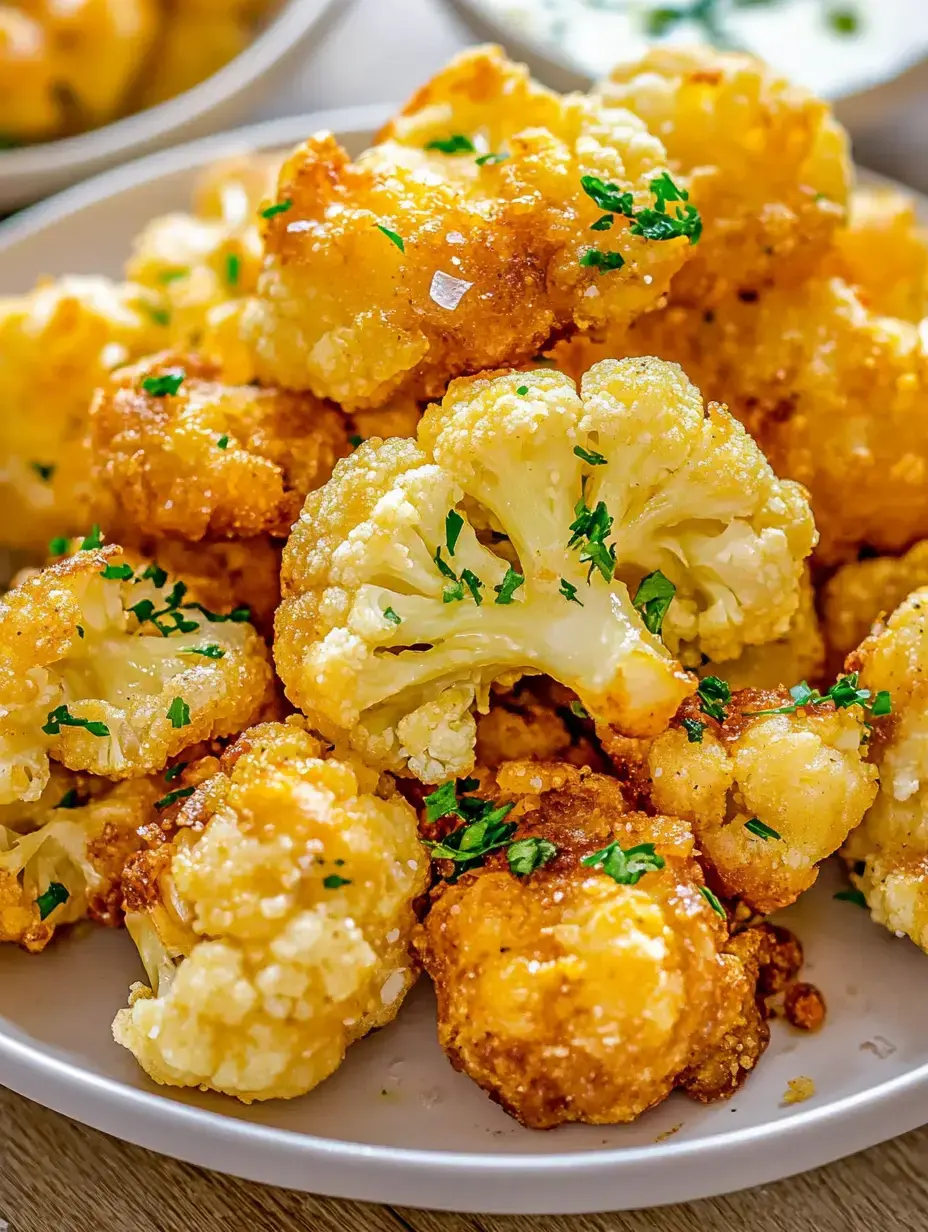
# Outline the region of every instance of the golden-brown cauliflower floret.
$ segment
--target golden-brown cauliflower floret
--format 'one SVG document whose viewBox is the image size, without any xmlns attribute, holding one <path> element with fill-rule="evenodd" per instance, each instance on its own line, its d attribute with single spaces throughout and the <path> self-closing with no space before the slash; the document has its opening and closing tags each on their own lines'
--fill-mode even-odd
<svg viewBox="0 0 928 1232">
<path fill-rule="evenodd" d="M 875 693 L 887 689 L 892 697 L 892 715 L 883 721 L 874 738 L 872 756 L 879 770 L 880 787 L 875 802 L 860 827 L 851 834 L 844 852 L 851 864 L 855 884 L 863 892 L 874 920 L 894 932 L 906 935 L 928 952 L 928 744 L 928 588 L 917 589 L 850 658 L 849 665 L 860 670 L 860 684 Z"/>
<path fill-rule="evenodd" d="M 669 729 L 652 742 L 647 757 L 651 802 L 657 811 L 682 817 L 692 824 L 710 880 L 724 897 L 738 897 L 755 910 L 768 913 L 790 904 L 816 881 L 819 863 L 836 850 L 863 816 L 876 794 L 876 769 L 863 760 L 866 713 L 860 705 L 838 708 L 830 701 L 799 708 L 786 689 L 764 691 L 745 688 L 720 707 L 727 717 L 721 723 L 707 715 L 697 699 L 687 701 Z"/>
<path fill-rule="evenodd" d="M 331 134 L 316 134 L 295 151 L 281 169 L 274 206 L 266 211 L 266 258 L 257 297 L 242 319 L 261 379 L 331 398 L 349 409 L 379 406 L 397 391 L 419 398 L 441 396 L 451 377 L 529 359 L 551 336 L 626 321 L 656 305 L 696 239 L 673 226 L 650 239 L 630 216 L 663 200 L 650 187 L 666 173 L 664 148 L 634 115 L 578 95 L 561 97 L 531 82 L 524 67 L 508 63 L 496 48 L 465 51 L 414 97 L 373 148 L 353 163 Z M 605 210 L 612 221 L 591 232 Z"/>
<path fill-rule="evenodd" d="M 351 1042 L 393 1020 L 415 976 L 407 949 L 414 922 L 412 903 L 427 885 L 428 859 L 417 838 L 415 811 L 374 773 L 348 760 L 322 760 L 322 745 L 298 724 L 265 724 L 246 732 L 222 757 L 219 771 L 184 801 L 171 821 L 171 841 L 131 861 L 125 877 L 127 924 L 145 964 L 153 988 L 135 985 L 129 1007 L 118 1014 L 113 1033 L 156 1081 L 173 1086 L 208 1087 L 245 1100 L 298 1097 L 336 1070 Z"/>
<path fill-rule="evenodd" d="M 251 33 L 249 25 L 242 16 L 225 7 L 206 14 L 190 11 L 190 6 L 185 3 L 176 7 L 165 22 L 141 82 L 136 101 L 138 108 L 151 107 L 174 97 L 203 81 L 240 53 L 249 41 Z"/>
<path fill-rule="evenodd" d="M 592 726 L 584 722 L 585 712 L 568 690 L 558 690 L 557 686 L 538 677 L 525 677 L 510 691 L 493 690 L 489 710 L 476 718 L 476 763 L 478 767 L 494 770 L 507 761 L 527 759 L 568 763 L 578 767 L 607 768 L 608 763 L 591 740 Z"/>
<path fill-rule="evenodd" d="M 438 783 L 473 766 L 473 703 L 485 711 L 490 684 L 511 684 L 524 672 L 546 673 L 574 691 L 591 715 L 633 736 L 660 732 L 694 685 L 671 655 L 697 662 L 702 652 L 721 659 L 784 633 L 798 602 L 802 563 L 815 537 L 808 506 L 799 488 L 778 482 L 747 434 L 721 408 L 708 408 L 677 367 L 649 359 L 599 364 L 584 376 L 580 396 L 569 379 L 556 371 L 492 374 L 453 382 L 442 404 L 429 409 L 419 426 L 418 441 L 369 442 L 338 464 L 330 483 L 309 497 L 283 557 L 284 600 L 277 618 L 276 662 L 289 696 L 332 738 L 343 732 L 376 763 Z M 674 588 L 659 639 L 653 613 L 635 606 L 640 582 L 661 572 L 662 585 Z M 470 519 L 473 506 L 493 532 L 478 538 Z"/>
<path fill-rule="evenodd" d="M 257 718 L 272 696 L 272 674 L 265 645 L 248 622 L 247 608 L 225 616 L 207 610 L 157 566 L 134 570 L 115 547 L 81 551 L 35 574 L 0 600 L 0 803 L 39 799 L 49 776 L 49 756 L 73 770 L 83 770 L 121 780 L 161 769 L 170 757 L 199 740 L 236 733 Z"/>
<path fill-rule="evenodd" d="M 852 194 L 848 224 L 836 233 L 833 249 L 824 258 L 823 271 L 841 277 L 855 288 L 863 303 L 874 313 L 918 323 L 928 310 L 928 236 L 920 225 L 912 195 L 892 187 L 865 187 L 859 188 Z"/>
<path fill-rule="evenodd" d="M 749 974 L 736 957 L 722 955 L 728 939 L 723 909 L 704 895 L 691 830 L 679 820 L 627 812 L 617 781 L 565 767 L 529 763 L 502 768 L 498 779 L 504 795 L 530 791 L 507 849 L 489 856 L 485 865 L 439 887 L 415 941 L 422 963 L 435 984 L 439 1007 L 439 1039 L 450 1059 L 523 1124 L 540 1129 L 571 1121 L 611 1123 L 631 1120 L 666 1097 L 684 1072 L 706 1061 L 719 1043 L 733 1056 L 733 1045 L 724 1038 L 748 1018 L 741 1010 L 751 992 Z M 766 1044 L 766 1029 L 758 1017 L 745 1032 L 739 1075 L 744 1076 Z M 717 1094 L 729 1094 L 738 1081 L 728 1067 Z"/>
<path fill-rule="evenodd" d="M 88 521 L 88 463 L 81 447 L 91 395 L 110 370 L 164 345 L 167 338 L 151 293 L 140 287 L 89 277 L 72 277 L 41 283 L 28 295 L 0 299 L 0 544 L 42 548 L 51 536 L 76 531 Z"/>
<path fill-rule="evenodd" d="M 173 535 L 190 540 L 249 537 L 264 534 L 286 537 L 301 508 L 306 494 L 328 480 L 336 459 L 350 452 L 345 417 L 309 395 L 222 384 L 214 365 L 198 357 L 167 353 L 114 373 L 108 385 L 98 391 L 90 410 L 89 443 L 97 518 L 115 538 L 136 537 L 140 531 L 154 535 Z"/>
<path fill-rule="evenodd" d="M 0 132 L 6 140 L 15 142 L 40 139 L 52 135 L 61 123 L 60 105 L 55 91 L 56 67 L 46 31 L 37 17 L 3 3 L 0 7 Z"/>
<path fill-rule="evenodd" d="M 0 807 L 0 942 L 17 942 L 34 953 L 44 949 L 58 927 L 87 917 L 112 926 L 122 924 L 121 877 L 126 860 L 142 843 L 136 831 L 152 819 L 154 804 L 168 789 L 156 780 L 144 777 L 115 785 L 55 770 L 40 798 L 29 806 Z"/>
<path fill-rule="evenodd" d="M 704 236 L 690 263 L 673 282 L 672 300 L 701 305 L 734 287 L 750 286 L 766 275 L 800 274 L 814 265 L 844 216 L 851 172 L 845 134 L 833 118 L 827 104 L 780 77 L 755 57 L 703 47 L 654 47 L 642 59 L 619 65 L 599 89 L 604 102 L 634 111 L 665 144 L 673 173 L 684 177 L 704 220 Z"/>
</svg>

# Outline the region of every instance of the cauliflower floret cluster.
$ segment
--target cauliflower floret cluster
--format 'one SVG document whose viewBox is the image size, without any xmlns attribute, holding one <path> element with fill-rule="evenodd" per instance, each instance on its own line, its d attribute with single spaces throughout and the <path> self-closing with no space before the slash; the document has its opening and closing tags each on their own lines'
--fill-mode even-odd
<svg viewBox="0 0 928 1232">
<path fill-rule="evenodd" d="M 330 736 L 348 732 L 353 743 L 385 768 L 408 769 L 428 783 L 441 781 L 473 766 L 473 705 L 485 710 L 489 685 L 511 682 L 526 672 L 546 673 L 575 692 L 591 715 L 631 735 L 657 735 L 695 684 L 671 656 L 724 658 L 784 634 L 798 603 L 803 560 L 815 536 L 802 490 L 778 481 L 744 430 L 719 407 L 708 408 L 677 367 L 647 359 L 601 363 L 585 375 L 579 396 L 569 379 L 555 371 L 491 375 L 454 382 L 441 405 L 429 409 L 414 441 L 369 442 L 337 466 L 330 483 L 310 496 L 284 554 L 284 601 L 277 617 L 276 664 L 290 696 Z M 469 517 L 475 505 L 487 530 L 478 536 Z"/>
<path fill-rule="evenodd" d="M 121 876 L 127 857 L 141 845 L 137 830 L 148 822 L 163 788 L 149 777 L 112 785 L 54 769 L 41 797 L 32 804 L 0 807 L 0 942 L 17 942 L 31 952 L 39 952 L 48 944 L 58 927 L 89 917 L 104 924 L 117 925 L 122 921 Z"/>
<path fill-rule="evenodd" d="M 308 395 L 220 383 L 216 366 L 196 357 L 168 353 L 115 373 L 107 386 L 99 390 L 90 409 L 89 434 L 96 512 L 110 534 L 122 540 L 143 528 L 151 535 L 176 535 L 192 541 L 208 538 L 239 538 L 268 534 L 286 538 L 308 492 L 328 479 L 337 458 L 350 452 L 345 417 Z"/>
<path fill-rule="evenodd" d="M 684 177 L 704 222 L 704 238 L 685 269 L 674 279 L 671 295 L 675 302 L 704 305 L 733 287 L 750 286 L 769 275 L 794 277 L 812 268 L 844 217 L 851 175 L 846 136 L 826 103 L 780 77 L 755 57 L 700 47 L 655 47 L 640 59 L 618 66 L 599 89 L 604 103 L 632 110 L 664 141 L 673 174 Z"/>
<path fill-rule="evenodd" d="M 0 132 L 24 140 L 38 140 L 53 132 L 59 121 L 59 106 L 54 93 L 55 67 L 48 39 L 42 25 L 34 16 L 5 4 L 0 9 Z"/>
<path fill-rule="evenodd" d="M 415 939 L 421 962 L 435 983 L 439 1006 L 439 1039 L 450 1059 L 527 1127 L 544 1128 L 571 1121 L 611 1123 L 633 1120 L 680 1084 L 699 1082 L 701 1099 L 730 1094 L 764 1051 L 769 1033 L 753 998 L 757 972 L 726 951 L 725 912 L 703 885 L 692 834 L 685 822 L 627 811 L 617 781 L 562 765 L 532 762 L 504 765 L 497 776 L 501 793 L 518 801 L 504 842 L 485 864 L 434 890 L 431 908 Z M 720 1046 L 730 1061 L 712 1094 L 703 1067 Z"/>
<path fill-rule="evenodd" d="M 272 673 L 265 645 L 249 623 L 245 608 L 227 615 L 209 611 L 156 564 L 135 570 L 115 547 L 82 550 L 35 574 L 0 598 L 0 804 L 39 799 L 49 778 L 49 757 L 68 767 L 116 779 L 137 777 L 163 768 L 171 757 L 200 740 L 236 734 L 258 718 L 273 696 Z"/>
<path fill-rule="evenodd" d="M 746 689 L 720 701 L 713 692 L 687 701 L 669 729 L 652 742 L 646 756 L 651 802 L 656 811 L 682 818 L 692 825 L 710 881 L 724 898 L 738 898 L 757 911 L 768 914 L 793 902 L 816 881 L 820 862 L 839 848 L 876 796 L 876 769 L 864 760 L 867 713 L 856 689 L 832 690 L 841 705 L 831 700 L 803 705 L 785 689 L 766 691 Z"/>
<path fill-rule="evenodd" d="M 334 399 L 349 410 L 381 405 L 396 392 L 420 398 L 441 396 L 451 377 L 527 360 L 553 335 L 626 321 L 656 306 L 698 237 L 698 214 L 685 204 L 685 187 L 669 180 L 663 144 L 633 114 L 580 95 L 561 97 L 531 82 L 525 67 L 508 63 L 496 48 L 465 52 L 422 89 L 382 133 L 380 142 L 354 162 L 329 133 L 313 136 L 291 155 L 280 172 L 275 202 L 265 209 L 265 262 L 257 295 L 242 320 L 261 379 Z"/>
<path fill-rule="evenodd" d="M 322 757 L 322 745 L 297 723 L 261 725 L 246 732 L 222 757 L 219 769 L 176 808 L 168 841 L 136 857 L 126 872 L 127 923 L 146 965 L 153 988 L 135 987 L 131 1004 L 116 1017 L 114 1034 L 156 1081 L 169 1085 L 209 1087 L 245 1101 L 293 1097 L 309 1091 L 338 1067 L 350 1042 L 393 1019 L 415 977 L 407 949 L 415 919 L 411 902 L 427 887 L 428 859 L 418 840 L 414 809 L 356 762 Z"/>
</svg>

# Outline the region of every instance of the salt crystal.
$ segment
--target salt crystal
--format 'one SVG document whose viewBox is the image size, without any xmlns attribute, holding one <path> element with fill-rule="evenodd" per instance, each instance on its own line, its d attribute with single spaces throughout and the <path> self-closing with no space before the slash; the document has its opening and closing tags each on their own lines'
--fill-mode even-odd
<svg viewBox="0 0 928 1232">
<path fill-rule="evenodd" d="M 437 270 L 433 276 L 430 288 L 430 298 L 439 306 L 450 311 L 455 311 L 465 293 L 472 287 L 472 283 Z"/>
</svg>

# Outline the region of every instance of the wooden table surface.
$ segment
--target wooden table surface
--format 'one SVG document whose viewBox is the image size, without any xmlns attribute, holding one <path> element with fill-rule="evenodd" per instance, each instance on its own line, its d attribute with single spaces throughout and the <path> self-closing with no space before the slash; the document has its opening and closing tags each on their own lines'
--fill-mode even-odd
<svg viewBox="0 0 928 1232">
<path fill-rule="evenodd" d="M 233 1179 L 151 1154 L 80 1126 L 0 1088 L 0 1232 L 34 1232 L 558 1232 L 899 1232 L 928 1230 L 928 1127 L 805 1176 L 715 1200 L 636 1213 L 561 1217 L 459 1216 L 322 1199 Z"/>
</svg>

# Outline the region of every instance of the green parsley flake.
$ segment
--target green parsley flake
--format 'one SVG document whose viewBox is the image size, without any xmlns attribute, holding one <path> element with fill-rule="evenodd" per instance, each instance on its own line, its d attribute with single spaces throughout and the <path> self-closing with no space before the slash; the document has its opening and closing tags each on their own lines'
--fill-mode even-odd
<svg viewBox="0 0 928 1232">
<path fill-rule="evenodd" d="M 615 547 L 604 542 L 613 524 L 613 519 L 609 514 L 604 502 L 600 501 L 592 511 L 586 504 L 582 494 L 574 509 L 575 519 L 568 529 L 573 532 L 567 548 L 581 547 L 580 562 L 590 564 L 587 580 L 589 585 L 593 571 L 598 569 L 606 582 L 611 582 L 615 571 Z"/>
<path fill-rule="evenodd" d="M 528 392 L 528 386 L 524 385 L 518 387 L 516 391 L 517 395 L 521 396 L 525 396 Z"/>
<path fill-rule="evenodd" d="M 723 919 L 727 919 L 727 914 L 718 897 L 706 885 L 700 885 L 699 891 L 712 909 Z"/>
<path fill-rule="evenodd" d="M 459 580 L 446 583 L 442 590 L 443 603 L 447 603 L 463 601 L 464 597 L 464 586 L 463 582 Z"/>
<path fill-rule="evenodd" d="M 241 260 L 239 255 L 230 252 L 226 255 L 225 266 L 225 274 L 228 285 L 233 287 L 237 285 L 239 281 L 241 268 Z"/>
<path fill-rule="evenodd" d="M 388 606 L 383 612 L 384 617 L 391 623 L 398 626 L 402 621 L 402 619 L 396 612 L 392 606 Z"/>
<path fill-rule="evenodd" d="M 151 562 L 142 574 L 142 580 L 151 580 L 156 588 L 161 589 L 166 583 L 168 576 L 167 572 L 154 562 Z"/>
<path fill-rule="evenodd" d="M 224 451 L 228 448 L 230 439 L 228 435 L 224 434 L 216 441 L 217 448 Z"/>
<path fill-rule="evenodd" d="M 497 596 L 494 602 L 498 605 L 507 605 L 512 603 L 515 592 L 524 585 L 524 576 L 509 566 L 501 583 L 493 588 Z"/>
<path fill-rule="evenodd" d="M 611 215 L 616 213 L 629 217 L 633 216 L 634 201 L 632 192 L 622 192 L 618 185 L 604 181 L 599 177 L 592 175 L 583 175 L 580 181 L 583 190 L 601 210 L 608 211 Z"/>
<path fill-rule="evenodd" d="M 573 448 L 573 453 L 579 458 L 591 466 L 607 465 L 607 459 L 601 454 L 595 451 L 588 450 L 578 445 Z"/>
<path fill-rule="evenodd" d="M 157 811 L 162 811 L 175 803 L 192 795 L 195 789 L 193 786 L 179 788 L 174 790 L 155 802 L 154 807 Z"/>
<path fill-rule="evenodd" d="M 148 377 L 142 380 L 142 389 L 153 397 L 163 397 L 169 395 L 176 395 L 186 375 L 182 369 L 160 375 Z"/>
<path fill-rule="evenodd" d="M 477 606 L 481 605 L 483 601 L 480 592 L 484 584 L 470 569 L 464 568 L 461 573 L 460 580 L 469 590 Z"/>
<path fill-rule="evenodd" d="M 332 890 L 340 888 L 344 886 L 352 884 L 350 879 L 346 879 L 337 874 L 329 874 L 323 880 L 323 884 L 324 888 Z"/>
<path fill-rule="evenodd" d="M 614 218 L 613 214 L 604 214 L 595 223 L 591 224 L 590 229 L 597 232 L 609 230 L 613 226 Z"/>
<path fill-rule="evenodd" d="M 190 763 L 186 762 L 180 762 L 171 767 L 164 772 L 164 778 L 168 783 L 178 779 Z"/>
<path fill-rule="evenodd" d="M 860 30 L 861 21 L 859 13 L 852 9 L 834 9 L 827 12 L 826 19 L 831 29 L 836 33 L 844 36 L 856 34 Z"/>
<path fill-rule="evenodd" d="M 744 712 L 750 717 L 795 713 L 797 710 L 831 701 L 838 710 L 858 705 L 872 717 L 883 717 L 892 713 L 891 696 L 887 690 L 879 691 L 871 702 L 871 690 L 858 688 L 859 673 L 854 672 L 841 677 L 823 695 L 803 681 L 789 690 L 792 701 L 780 707 L 754 712 Z"/>
<path fill-rule="evenodd" d="M 706 725 L 698 720 L 686 718 L 681 719 L 681 726 L 686 731 L 689 743 L 702 743 L 704 730 Z"/>
<path fill-rule="evenodd" d="M 426 809 L 426 818 L 428 822 L 434 822 L 448 815 L 458 812 L 457 788 L 454 781 L 449 781 L 424 798 Z"/>
<path fill-rule="evenodd" d="M 358 448 L 363 442 L 365 438 L 358 434 L 353 434 L 348 437 L 348 440 L 352 447 L 354 449 Z"/>
<path fill-rule="evenodd" d="M 77 625 L 76 627 L 79 638 L 82 640 L 85 638 L 85 630 L 81 625 Z"/>
<path fill-rule="evenodd" d="M 633 886 L 648 872 L 661 870 L 666 865 L 663 857 L 657 854 L 653 843 L 640 844 L 629 849 L 624 850 L 616 839 L 605 847 L 581 859 L 582 866 L 600 869 L 619 884 Z"/>
<path fill-rule="evenodd" d="M 146 311 L 153 323 L 162 327 L 169 326 L 171 319 L 171 314 L 168 310 L 147 304 L 142 304 L 143 309 Z"/>
<path fill-rule="evenodd" d="M 158 280 L 161 284 L 166 285 L 189 276 L 189 268 L 184 267 L 162 270 L 158 275 Z"/>
<path fill-rule="evenodd" d="M 84 538 L 80 546 L 80 550 L 95 550 L 101 547 L 104 541 L 99 525 L 93 524 L 89 533 Z"/>
<path fill-rule="evenodd" d="M 405 245 L 402 237 L 385 226 L 377 223 L 377 229 L 383 234 L 403 253 L 405 252 Z"/>
<path fill-rule="evenodd" d="M 780 840 L 782 837 L 776 830 L 754 817 L 745 822 L 745 829 L 760 838 L 766 841 L 770 839 Z"/>
<path fill-rule="evenodd" d="M 204 647 L 189 647 L 181 649 L 179 653 L 201 656 L 213 660 L 221 660 L 227 652 L 217 644 L 210 644 Z"/>
<path fill-rule="evenodd" d="M 602 273 L 619 269 L 625 265 L 624 257 L 619 252 L 604 252 L 591 247 L 580 257 L 579 262 L 581 266 L 597 268 Z"/>
<path fill-rule="evenodd" d="M 581 606 L 585 606 L 577 596 L 577 587 L 572 584 L 562 577 L 560 581 L 559 593 L 568 601 L 576 603 Z"/>
<path fill-rule="evenodd" d="M 106 580 L 130 580 L 133 576 L 133 570 L 131 566 L 127 564 L 108 565 L 100 572 L 100 576 Z"/>
<path fill-rule="evenodd" d="M 849 888 L 836 892 L 833 896 L 835 900 L 849 902 L 866 909 L 868 905 L 864 894 L 858 888 Z"/>
<path fill-rule="evenodd" d="M 74 788 L 70 788 L 54 807 L 57 809 L 64 809 L 68 810 L 81 807 L 82 803 L 78 791 Z"/>
<path fill-rule="evenodd" d="M 173 728 L 177 729 L 190 725 L 190 712 L 189 705 L 181 697 L 175 697 L 172 702 L 167 712 L 167 717 L 170 721 Z"/>
<path fill-rule="evenodd" d="M 469 797 L 469 802 L 475 813 L 465 824 L 446 836 L 439 842 L 423 841 L 434 859 L 450 860 L 456 865 L 456 875 L 480 865 L 488 854 L 508 845 L 517 827 L 516 823 L 503 820 L 515 805 L 511 802 L 495 808 L 492 802 Z"/>
<path fill-rule="evenodd" d="M 260 216 L 267 220 L 290 210 L 293 204 L 292 199 L 288 198 L 280 202 L 265 208 L 260 211 Z"/>
<path fill-rule="evenodd" d="M 49 554 L 53 556 L 62 556 L 68 553 L 70 545 L 70 540 L 64 536 L 60 536 L 54 538 L 49 541 L 48 548 Z"/>
<path fill-rule="evenodd" d="M 703 713 L 723 724 L 728 716 L 724 707 L 731 702 L 731 691 L 729 686 L 726 682 L 715 676 L 706 676 L 699 684 L 697 692 L 700 702 L 700 708 Z"/>
<path fill-rule="evenodd" d="M 476 148 L 470 138 L 462 134 L 454 134 L 446 139 L 438 139 L 428 142 L 424 149 L 438 151 L 449 155 L 467 153 L 476 153 Z"/>
<path fill-rule="evenodd" d="M 62 727 L 82 728 L 95 737 L 106 737 L 110 735 L 109 729 L 103 722 L 90 720 L 73 716 L 67 705 L 61 705 L 48 713 L 46 723 L 41 730 L 48 735 L 58 735 Z"/>
<path fill-rule="evenodd" d="M 453 557 L 460 533 L 464 523 L 464 519 L 454 510 L 450 510 L 446 516 L 445 522 L 446 544 L 449 555 Z"/>
<path fill-rule="evenodd" d="M 40 918 L 43 922 L 56 908 L 69 900 L 70 894 L 66 887 L 57 882 L 51 882 L 45 891 L 36 898 L 35 902 L 39 912 Z"/>
<path fill-rule="evenodd" d="M 509 155 L 505 153 L 487 153 L 477 157 L 475 161 L 477 166 L 496 165 L 508 160 Z"/>
<path fill-rule="evenodd" d="M 557 846 L 548 840 L 534 836 L 515 841 L 509 845 L 507 856 L 510 869 L 515 876 L 522 877 L 527 876 L 552 860 L 557 854 Z"/>
<path fill-rule="evenodd" d="M 634 605 L 641 615 L 643 622 L 650 633 L 656 636 L 660 635 L 664 618 L 676 594 L 676 586 L 658 570 L 647 575 L 641 580 L 633 600 Z"/>
<path fill-rule="evenodd" d="M 32 461 L 29 466 L 43 482 L 49 482 L 52 478 L 56 469 L 56 464 L 44 464 L 37 461 Z"/>
<path fill-rule="evenodd" d="M 576 700 L 570 702 L 569 709 L 574 716 L 583 719 L 589 719 L 590 717 L 589 713 L 580 701 Z"/>
</svg>

